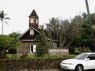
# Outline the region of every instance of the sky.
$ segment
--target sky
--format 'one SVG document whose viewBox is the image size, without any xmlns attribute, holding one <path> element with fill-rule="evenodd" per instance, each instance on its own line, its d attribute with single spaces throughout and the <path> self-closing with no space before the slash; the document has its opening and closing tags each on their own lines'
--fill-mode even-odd
<svg viewBox="0 0 95 71">
<path fill-rule="evenodd" d="M 85 0 L 0 0 L 0 11 L 2 11 L 3 10 L 6 14 L 7 12 L 7 16 L 11 18 L 10 20 L 5 20 L 9 23 L 8 24 L 4 23 L 4 34 L 6 34 L 6 35 L 11 33 L 14 32 L 24 33 L 29 27 L 29 17 L 28 17 L 34 8 L 36 12 L 39 17 L 39 23 L 40 25 L 44 25 L 45 27 L 45 24 L 49 22 L 49 19 L 53 17 L 63 19 L 61 20 L 69 19 L 73 18 L 76 15 L 80 15 L 84 12 L 86 12 Z M 88 0 L 89 4 L 90 12 L 93 13 L 95 12 L 95 0 Z M 0 35 L 2 31 L 2 27 L 1 29 L 2 26 L 1 24 L 2 24 L 0 20 Z"/>
</svg>

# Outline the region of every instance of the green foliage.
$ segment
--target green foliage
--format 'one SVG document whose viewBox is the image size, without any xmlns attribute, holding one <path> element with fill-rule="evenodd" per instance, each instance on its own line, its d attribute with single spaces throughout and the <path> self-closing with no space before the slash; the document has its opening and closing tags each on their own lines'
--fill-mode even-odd
<svg viewBox="0 0 95 71">
<path fill-rule="evenodd" d="M 95 47 L 94 48 L 95 42 L 95 35 L 94 33 L 94 37 L 93 39 L 92 32 L 94 32 L 95 34 L 95 13 L 91 13 L 90 15 L 91 19 L 91 21 L 89 24 L 88 15 L 89 14 L 83 13 L 81 17 L 81 15 L 77 15 L 69 21 L 68 19 L 64 20 L 60 20 L 59 18 L 54 18 L 54 17 L 50 19 L 49 24 L 48 22 L 46 30 L 48 35 L 47 36 L 51 39 L 56 40 L 58 41 L 57 45 L 58 43 L 59 47 L 68 47 L 66 48 L 72 47 L 73 44 L 73 46 L 82 47 L 89 47 L 93 50 Z M 53 44 L 52 42 L 51 44 Z M 72 48 L 71 49 L 72 51 Z"/>
<path fill-rule="evenodd" d="M 37 38 L 37 40 L 41 41 L 38 43 L 38 46 L 36 52 L 36 56 L 39 57 L 43 57 L 45 53 L 46 55 L 48 52 L 48 45 L 46 37 L 43 31 L 43 30 L 42 28 L 41 32 Z"/>
<path fill-rule="evenodd" d="M 6 48 L 6 49 L 12 47 L 12 43 L 11 45 L 13 39 L 11 37 L 4 35 L 0 35 L 0 47 L 1 49 Z"/>
<path fill-rule="evenodd" d="M 0 60 L 2 58 L 6 58 L 6 51 L 7 49 L 12 47 L 12 43 L 11 45 L 13 39 L 11 37 L 4 35 L 0 35 Z"/>
<path fill-rule="evenodd" d="M 57 55 L 54 55 L 44 54 L 43 58 L 36 57 L 35 54 L 22 55 L 16 54 L 7 54 L 7 58 L 10 59 L 56 59 L 63 58 L 61 59 L 72 58 L 76 56 L 77 55 L 70 55 L 72 54 L 68 55 L 70 54 L 59 55 L 61 56 Z M 12 55 L 14 55 L 14 58 L 12 58 Z"/>
<path fill-rule="evenodd" d="M 76 16 L 72 19 L 70 20 L 72 21 L 70 21 L 66 19 L 67 20 L 62 20 L 58 18 L 51 18 L 48 24 L 47 25 L 47 31 L 49 38 L 53 40 L 57 40 L 57 46 L 60 47 L 68 48 L 72 43 L 74 40 L 76 36 L 80 34 L 81 26 L 81 24 L 82 26 L 81 21 L 82 23 L 81 18 L 82 20 L 81 16 L 78 15 Z"/>
<path fill-rule="evenodd" d="M 13 39 L 11 44 L 13 44 L 11 46 L 13 47 L 10 49 L 12 49 L 16 48 L 19 44 L 19 40 L 18 39 L 20 36 L 20 34 L 15 32 L 12 33 L 8 35 Z"/>
<path fill-rule="evenodd" d="M 8 35 L 10 36 L 6 35 L 0 35 L 0 54 L 1 58 L 5 58 L 6 56 L 6 50 L 11 49 L 15 49 L 18 45 L 19 44 L 18 39 L 19 35 L 15 33 L 11 33 L 13 34 Z"/>
<path fill-rule="evenodd" d="M 92 31 L 95 33 L 94 27 L 95 23 L 95 13 L 93 13 L 90 15 L 91 19 L 91 23 L 89 25 L 88 16 L 86 13 L 83 13 L 82 18 L 82 22 L 81 31 L 79 35 L 77 36 L 76 37 L 74 41 L 75 46 L 82 47 L 82 48 L 85 47 L 90 47 L 93 51 L 94 46 L 93 45 L 93 40 L 92 37 L 93 39 L 92 35 Z M 91 30 L 92 27 L 93 30 Z M 92 25 L 92 26 L 91 27 L 91 25 Z M 95 37 L 95 36 L 94 35 L 94 37 Z M 94 41 L 94 43 L 95 43 L 95 42 Z"/>
<path fill-rule="evenodd" d="M 88 47 L 78 47 L 80 48 L 75 48 L 75 52 L 78 53 L 87 52 L 91 52 L 90 48 Z"/>
</svg>

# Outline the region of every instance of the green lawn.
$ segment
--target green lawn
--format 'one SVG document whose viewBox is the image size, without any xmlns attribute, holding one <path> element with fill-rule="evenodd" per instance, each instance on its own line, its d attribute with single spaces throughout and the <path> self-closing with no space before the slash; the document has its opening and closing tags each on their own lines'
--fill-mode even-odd
<svg viewBox="0 0 95 71">
<path fill-rule="evenodd" d="M 7 54 L 7 58 L 10 59 L 19 59 L 23 58 L 26 59 L 43 59 L 41 58 L 45 59 L 49 59 L 62 58 L 72 58 L 76 56 L 77 55 L 70 55 L 66 54 L 62 55 L 51 55 L 45 54 L 44 57 L 36 57 L 35 54 L 28 54 L 27 56 L 23 56 L 18 54 Z"/>
</svg>

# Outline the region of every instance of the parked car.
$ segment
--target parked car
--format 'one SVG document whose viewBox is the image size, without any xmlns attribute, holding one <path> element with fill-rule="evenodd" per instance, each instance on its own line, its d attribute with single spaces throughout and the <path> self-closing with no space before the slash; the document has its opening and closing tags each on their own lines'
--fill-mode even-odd
<svg viewBox="0 0 95 71">
<path fill-rule="evenodd" d="M 82 53 L 75 57 L 75 58 L 64 60 L 60 63 L 61 68 L 64 69 L 78 71 L 88 70 L 91 69 L 95 69 L 95 53 L 94 52 L 92 53 Z"/>
</svg>

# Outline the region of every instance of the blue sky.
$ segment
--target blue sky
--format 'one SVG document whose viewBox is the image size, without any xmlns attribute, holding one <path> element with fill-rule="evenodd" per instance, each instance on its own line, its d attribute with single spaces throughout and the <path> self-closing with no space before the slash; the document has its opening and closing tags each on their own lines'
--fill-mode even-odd
<svg viewBox="0 0 95 71">
<path fill-rule="evenodd" d="M 41 25 L 45 25 L 45 23 L 48 23 L 50 18 L 55 17 L 55 18 L 58 17 L 61 19 L 70 19 L 74 17 L 75 15 L 79 15 L 80 13 L 80 15 L 84 12 L 86 12 L 85 0 L 0 0 L 0 11 L 4 10 L 6 14 L 7 12 L 7 16 L 11 18 L 12 19 L 7 21 L 9 24 L 10 25 L 4 24 L 4 34 L 8 34 L 14 32 L 18 32 L 22 33 L 28 29 L 29 20 L 28 16 L 29 16 L 33 9 L 35 9 L 39 17 L 39 24 Z M 88 0 L 90 8 L 90 12 L 92 13 L 95 12 L 95 0 Z M 1 24 L 0 25 L 0 35 L 1 33 Z M 1 23 L 1 20 L 0 22 Z"/>
</svg>

